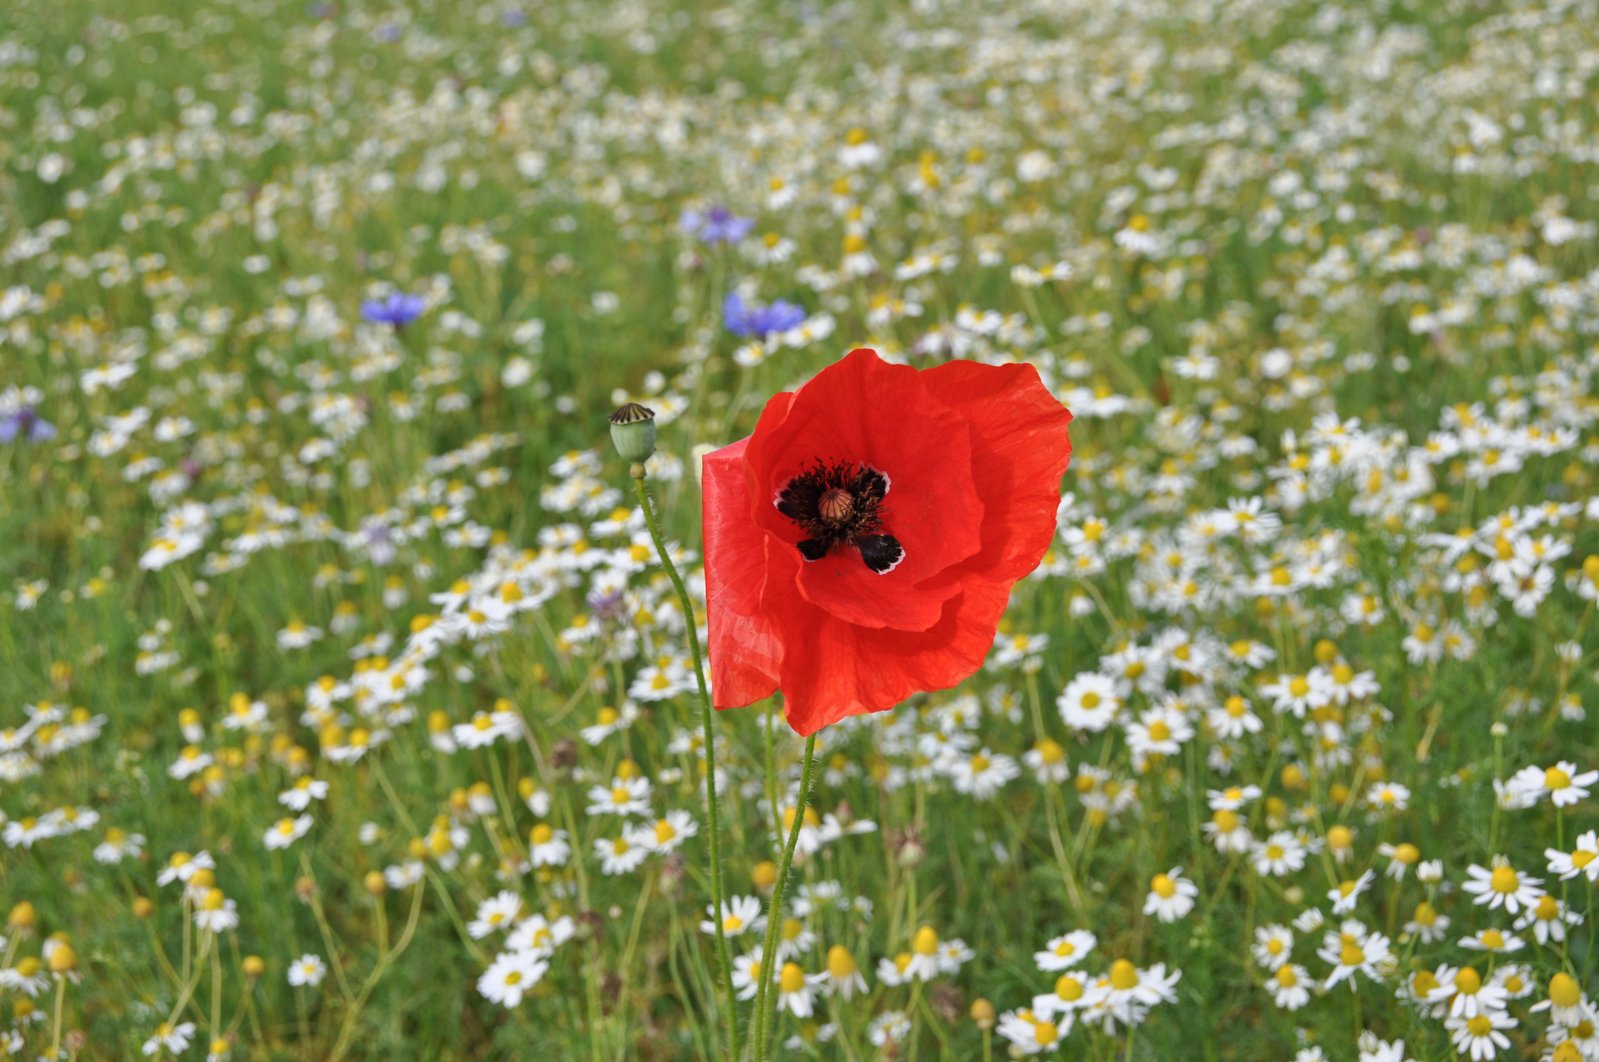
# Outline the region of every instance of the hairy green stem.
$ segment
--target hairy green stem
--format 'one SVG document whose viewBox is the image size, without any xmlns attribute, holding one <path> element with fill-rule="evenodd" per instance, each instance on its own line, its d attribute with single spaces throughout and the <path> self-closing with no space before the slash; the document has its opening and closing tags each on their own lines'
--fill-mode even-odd
<svg viewBox="0 0 1599 1062">
<path fill-rule="evenodd" d="M 723 922 L 725 914 L 714 740 L 712 731 L 713 711 L 703 662 L 693 604 L 683 580 L 671 558 L 660 529 L 643 464 L 637 462 L 632 468 L 633 485 L 651 537 L 662 565 L 675 589 L 683 612 L 686 631 L 695 670 L 702 715 L 703 742 L 705 755 L 713 915 L 721 980 L 725 997 L 729 1060 L 739 1059 L 737 1010 L 730 954 Z"/>
</svg>

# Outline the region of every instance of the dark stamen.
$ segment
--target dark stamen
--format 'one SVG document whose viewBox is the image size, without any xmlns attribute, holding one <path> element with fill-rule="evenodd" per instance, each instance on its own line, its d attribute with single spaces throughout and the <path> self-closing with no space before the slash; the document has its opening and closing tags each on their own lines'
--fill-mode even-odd
<svg viewBox="0 0 1599 1062">
<path fill-rule="evenodd" d="M 885 474 L 857 462 L 824 463 L 818 460 L 811 468 L 794 477 L 778 491 L 773 505 L 807 534 L 796 546 L 807 561 L 821 560 L 836 544 L 856 546 L 868 568 L 876 574 L 886 574 L 902 561 L 906 551 L 882 526 L 883 506 L 890 482 Z"/>
<path fill-rule="evenodd" d="M 858 537 L 855 542 L 866 565 L 876 574 L 885 574 L 890 571 L 902 561 L 905 555 L 904 549 L 893 536 L 886 534 L 877 534 Z"/>
</svg>

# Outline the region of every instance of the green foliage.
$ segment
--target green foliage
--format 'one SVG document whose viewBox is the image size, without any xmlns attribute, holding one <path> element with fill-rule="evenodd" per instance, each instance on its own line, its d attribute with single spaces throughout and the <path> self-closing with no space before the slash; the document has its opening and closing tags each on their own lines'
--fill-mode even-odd
<svg viewBox="0 0 1599 1062">
<path fill-rule="evenodd" d="M 4 931 L 0 1029 L 34 1057 L 135 1058 L 163 1023 L 194 1022 L 192 1058 L 220 1039 L 234 1058 L 702 1058 L 726 1051 L 712 941 L 698 712 L 681 617 L 609 447 L 606 414 L 633 399 L 659 413 L 652 481 L 684 569 L 698 569 L 697 453 L 746 435 L 766 400 L 861 344 L 921 366 L 952 356 L 1029 361 L 1077 416 L 1059 543 L 1013 598 L 990 664 L 964 685 L 822 735 L 817 811 L 873 830 L 832 837 L 796 865 L 815 945 L 794 960 L 815 975 L 836 943 L 850 950 L 871 990 L 778 1022 L 789 1057 L 1004 1057 L 1007 1041 L 971 1020 L 974 1000 L 1010 1013 L 1054 987 L 1033 954 L 1074 927 L 1098 937 L 1084 970 L 1098 978 L 1116 958 L 1182 972 L 1169 1000 L 1112 1029 L 1061 1023 L 1068 1058 L 1354 1058 L 1363 1029 L 1426 1061 L 1454 1057 L 1446 1022 L 1403 997 L 1413 974 L 1446 964 L 1522 975 L 1503 1058 L 1554 1050 L 1549 1015 L 1531 1012 L 1558 971 L 1596 991 L 1592 881 L 1548 870 L 1596 821 L 1593 800 L 1500 809 L 1493 783 L 1564 761 L 1591 770 L 1595 651 L 1595 216 L 1594 3 L 727 3 L 84 3 L 19 0 L 0 19 L 0 426 L 29 409 L 55 432 L 0 444 L 0 894 L 38 916 Z M 800 746 L 768 704 L 715 719 L 729 892 L 761 897 L 794 793 Z M 1499 855 L 1584 921 L 1565 939 L 1490 958 L 1460 940 L 1516 921 L 1461 889 Z M 505 940 L 467 927 L 502 889 L 571 932 L 519 1005 L 497 1005 L 477 987 Z M 1390 940 L 1395 961 L 1324 992 L 1333 889 L 1374 873 L 1350 916 Z M 1276 1006 L 1255 934 L 1315 909 L 1328 925 L 1298 931 L 1292 954 L 1318 988 L 1300 1011 Z M 700 832 L 624 874 L 607 874 L 595 848 L 685 810 Z M 764 345 L 727 334 L 721 302 L 740 283 L 751 302 L 799 302 L 807 324 Z M 213 935 L 194 924 L 210 890 L 156 882 L 175 854 L 206 852 L 238 926 Z M 1378 688 L 1296 714 L 1265 688 L 1343 664 Z M 924 925 L 973 955 L 927 983 L 884 983 Z M 1057 701 L 1090 672 L 1124 682 L 1114 727 L 1072 725 Z M 1199 888 L 1193 911 L 1169 924 L 1143 912 L 1153 878 L 1176 867 Z M 276 849 L 282 794 L 304 777 L 329 783 L 302 837 Z M 723 205 L 756 224 L 736 246 L 697 240 L 681 215 Z M 649 815 L 589 814 L 590 790 L 650 778 Z M 55 933 L 70 935 L 77 978 L 20 982 Z M 1217 789 L 1259 786 L 1237 809 L 1247 851 L 1219 851 Z M 1276 831 L 1300 835 L 1304 869 L 1274 877 L 1253 864 Z M 977 752 L 1019 768 L 990 798 L 960 790 Z M 420 294 L 426 310 L 400 329 L 362 318 L 365 302 Z M 1177 753 L 1138 752 L 1159 710 L 1192 724 Z M 1225 739 L 1205 717 L 1237 696 L 1263 728 Z M 1401 843 L 1440 863 L 1440 881 L 1387 876 Z M 530 830 L 565 831 L 571 857 L 528 868 Z M 480 715 L 506 732 L 481 748 L 442 748 Z M 1282 527 L 1254 537 L 1224 514 L 1254 501 Z M 1451 921 L 1436 941 L 1410 928 L 1423 902 Z M 288 982 L 303 954 L 331 968 L 317 986 Z M 1055 747 L 1064 781 L 1022 761 Z M 897 1045 L 877 1042 L 897 1011 L 911 1029 Z M 1270 649 L 1270 662 L 1232 659 L 1240 640 Z"/>
</svg>

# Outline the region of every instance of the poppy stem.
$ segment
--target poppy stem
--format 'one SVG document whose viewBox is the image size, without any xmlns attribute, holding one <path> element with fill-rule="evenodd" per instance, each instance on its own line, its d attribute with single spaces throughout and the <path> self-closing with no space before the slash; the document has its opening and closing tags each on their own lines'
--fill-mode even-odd
<svg viewBox="0 0 1599 1062">
<path fill-rule="evenodd" d="M 803 756 L 801 781 L 787 843 L 781 859 L 767 917 L 766 936 L 759 964 L 759 979 L 754 1026 L 754 1061 L 763 1062 L 768 1056 L 768 1042 L 774 1009 L 769 998 L 773 970 L 777 965 L 777 941 L 785 889 L 801 829 L 804 823 L 813 776 L 816 736 L 814 732 L 806 740 Z"/>
<path fill-rule="evenodd" d="M 635 462 L 631 468 L 633 484 L 649 532 L 662 565 L 675 589 L 683 612 L 687 636 L 695 669 L 701 708 L 709 826 L 710 876 L 718 959 L 725 998 L 729 1060 L 736 1062 L 740 1056 L 738 1036 L 737 1000 L 732 980 L 731 959 L 724 926 L 725 913 L 714 742 L 712 730 L 713 713 L 698 636 L 698 628 L 692 601 L 682 578 L 671 558 L 661 533 L 643 463 Z"/>
</svg>

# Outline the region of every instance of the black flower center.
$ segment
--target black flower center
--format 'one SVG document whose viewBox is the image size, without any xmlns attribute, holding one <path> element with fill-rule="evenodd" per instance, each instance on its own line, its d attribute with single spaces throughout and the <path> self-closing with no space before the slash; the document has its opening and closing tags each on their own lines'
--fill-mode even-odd
<svg viewBox="0 0 1599 1062">
<path fill-rule="evenodd" d="M 868 568 L 876 574 L 887 574 L 904 559 L 905 549 L 883 526 L 883 505 L 891 483 L 885 474 L 857 461 L 828 464 L 817 460 L 812 467 L 789 480 L 777 493 L 773 502 L 778 511 L 796 523 L 807 535 L 796 546 L 807 561 L 818 561 L 836 546 L 854 546 Z"/>
</svg>

